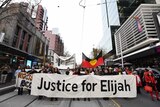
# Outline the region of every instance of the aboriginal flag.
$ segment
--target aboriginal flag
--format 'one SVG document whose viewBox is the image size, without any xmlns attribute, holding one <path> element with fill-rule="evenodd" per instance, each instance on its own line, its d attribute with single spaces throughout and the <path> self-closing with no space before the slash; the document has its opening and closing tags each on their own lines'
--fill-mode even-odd
<svg viewBox="0 0 160 107">
<path fill-rule="evenodd" d="M 104 63 L 104 61 L 102 55 L 102 50 L 97 57 L 93 59 L 88 58 L 83 52 L 82 55 L 82 67 L 85 68 L 94 68 Z"/>
</svg>

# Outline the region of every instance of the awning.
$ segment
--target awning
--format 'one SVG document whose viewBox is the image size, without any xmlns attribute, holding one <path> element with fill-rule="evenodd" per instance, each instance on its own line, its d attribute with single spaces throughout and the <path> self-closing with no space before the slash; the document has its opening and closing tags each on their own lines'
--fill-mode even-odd
<svg viewBox="0 0 160 107">
<path fill-rule="evenodd" d="M 15 55 L 27 58 L 27 59 L 32 60 L 38 59 L 41 60 L 39 57 L 28 53 L 18 49 L 7 45 L 5 44 L 0 43 L 0 51 L 13 55 Z"/>
<path fill-rule="evenodd" d="M 140 49 L 136 51 L 123 56 L 123 60 L 124 59 L 131 57 L 132 57 L 138 54 L 137 58 L 138 57 L 140 57 L 145 55 L 146 53 L 146 55 L 150 54 L 154 54 L 156 52 L 155 49 L 156 47 L 160 46 L 160 42 L 157 43 L 157 44 L 143 48 L 144 49 Z M 112 61 L 117 61 L 121 60 L 121 57 L 117 58 Z"/>
</svg>

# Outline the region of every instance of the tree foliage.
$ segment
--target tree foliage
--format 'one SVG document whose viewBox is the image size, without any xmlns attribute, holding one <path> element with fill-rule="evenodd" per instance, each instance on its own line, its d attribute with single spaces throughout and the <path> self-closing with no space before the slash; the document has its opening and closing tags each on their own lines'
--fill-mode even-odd
<svg viewBox="0 0 160 107">
<path fill-rule="evenodd" d="M 94 58 L 98 57 L 97 56 L 100 52 L 101 51 L 102 51 L 102 55 L 104 55 L 106 51 L 102 48 L 93 48 L 92 52 L 91 53 L 93 57 Z"/>
</svg>

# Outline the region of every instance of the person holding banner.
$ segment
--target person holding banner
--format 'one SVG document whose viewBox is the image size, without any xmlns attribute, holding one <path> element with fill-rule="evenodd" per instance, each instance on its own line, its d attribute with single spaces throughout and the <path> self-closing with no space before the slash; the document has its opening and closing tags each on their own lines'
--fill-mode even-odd
<svg viewBox="0 0 160 107">
<path fill-rule="evenodd" d="M 30 74 L 38 73 L 35 69 L 35 67 L 31 67 L 33 68 L 29 71 L 27 72 Z"/>
<path fill-rule="evenodd" d="M 40 69 L 39 73 L 47 73 L 47 68 L 44 66 L 42 66 L 41 71 Z M 38 96 L 38 100 L 41 100 L 43 97 L 44 96 Z"/>
<path fill-rule="evenodd" d="M 85 69 L 85 75 L 89 75 L 89 69 Z M 84 101 L 86 101 L 86 99 L 88 99 L 89 102 L 90 100 L 90 98 L 86 98 L 84 98 Z"/>
<path fill-rule="evenodd" d="M 90 75 L 95 75 L 95 72 L 93 68 L 90 68 L 89 71 Z"/>
<path fill-rule="evenodd" d="M 56 66 L 54 69 L 54 73 L 61 74 L 58 68 Z"/>
<path fill-rule="evenodd" d="M 20 87 L 18 87 L 18 95 L 23 95 L 23 91 L 24 81 L 22 81 L 20 85 Z M 25 68 L 23 68 L 22 67 L 21 72 L 20 71 L 17 75 L 22 75 L 26 73 Z M 22 74 L 20 74 L 20 73 L 21 73 Z"/>
<path fill-rule="evenodd" d="M 85 72 L 84 68 L 80 68 L 80 75 L 85 75 L 86 72 Z"/>
<path fill-rule="evenodd" d="M 133 74 L 136 78 L 136 80 L 137 92 L 138 93 L 140 94 L 141 93 L 140 88 L 142 87 L 142 83 L 140 78 L 139 75 L 138 76 L 136 71 L 134 71 Z"/>
<path fill-rule="evenodd" d="M 52 68 L 53 72 L 52 70 L 53 74 L 61 74 L 58 68 L 56 66 L 53 70 Z M 58 101 L 58 98 L 51 98 L 50 100 L 53 101 L 53 99 L 55 99 L 55 101 Z"/>
<path fill-rule="evenodd" d="M 80 69 L 76 68 L 74 73 L 72 74 L 75 75 L 80 75 Z"/>
<path fill-rule="evenodd" d="M 41 73 L 47 73 L 47 68 L 44 66 L 42 66 L 40 71 L 38 72 Z"/>
</svg>

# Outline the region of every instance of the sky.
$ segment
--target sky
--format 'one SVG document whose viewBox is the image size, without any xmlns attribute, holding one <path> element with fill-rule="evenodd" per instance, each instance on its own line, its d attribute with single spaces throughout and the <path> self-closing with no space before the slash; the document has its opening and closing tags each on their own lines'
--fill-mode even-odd
<svg viewBox="0 0 160 107">
<path fill-rule="evenodd" d="M 81 0 L 42 0 L 41 5 L 45 7 L 47 9 L 48 19 L 48 30 L 52 30 L 54 28 L 58 28 L 59 30 L 60 36 L 62 39 L 64 43 L 65 51 L 68 51 L 72 56 L 72 54 L 76 54 L 76 61 L 79 65 L 81 63 L 82 59 L 82 52 L 88 56 L 88 57 L 92 56 L 90 54 L 92 50 L 92 48 L 97 46 L 99 42 L 102 37 L 102 27 L 101 10 L 101 6 L 96 4 L 101 2 L 99 1 L 101 0 L 82 0 L 81 5 L 82 4 L 83 6 L 85 3 L 86 7 L 84 8 L 78 4 Z"/>
</svg>

